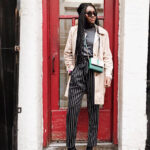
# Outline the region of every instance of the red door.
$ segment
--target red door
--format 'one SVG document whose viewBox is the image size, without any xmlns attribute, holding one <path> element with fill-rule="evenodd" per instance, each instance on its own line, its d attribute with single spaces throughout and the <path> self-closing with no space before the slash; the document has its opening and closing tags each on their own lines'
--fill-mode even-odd
<svg viewBox="0 0 150 150">
<path fill-rule="evenodd" d="M 44 147 L 51 141 L 58 141 L 65 140 L 66 134 L 66 118 L 67 104 L 67 100 L 64 96 L 64 94 L 68 76 L 65 70 L 63 52 L 68 35 L 68 32 L 71 26 L 75 25 L 77 16 L 76 9 L 79 4 L 76 0 L 49 0 L 51 1 L 45 0 L 43 2 L 43 105 L 44 127 Z M 99 112 L 99 122 L 98 141 L 105 141 L 117 143 L 117 95 L 117 57 L 117 50 L 118 12 L 118 0 L 99 0 L 99 2 L 96 0 L 94 5 L 97 7 L 100 23 L 109 33 L 110 42 L 110 46 L 112 51 L 114 63 L 114 77 L 112 87 L 107 89 L 105 99 L 105 104 L 103 108 Z M 86 105 L 86 94 L 83 99 L 82 108 L 80 112 L 79 117 L 77 131 L 77 140 L 87 140 L 88 122 L 88 115 Z"/>
</svg>

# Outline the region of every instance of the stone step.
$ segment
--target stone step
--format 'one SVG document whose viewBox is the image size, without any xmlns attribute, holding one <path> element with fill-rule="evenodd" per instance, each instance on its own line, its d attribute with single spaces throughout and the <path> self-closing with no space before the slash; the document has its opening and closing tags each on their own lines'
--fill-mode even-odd
<svg viewBox="0 0 150 150">
<path fill-rule="evenodd" d="M 118 150 L 117 145 L 115 145 L 111 143 L 98 143 L 96 147 L 95 146 L 93 150 Z M 59 143 L 53 142 L 55 143 L 52 143 L 46 148 L 43 150 L 67 150 L 66 145 L 65 143 Z M 76 143 L 76 146 L 77 150 L 86 150 L 86 147 L 87 143 Z"/>
</svg>

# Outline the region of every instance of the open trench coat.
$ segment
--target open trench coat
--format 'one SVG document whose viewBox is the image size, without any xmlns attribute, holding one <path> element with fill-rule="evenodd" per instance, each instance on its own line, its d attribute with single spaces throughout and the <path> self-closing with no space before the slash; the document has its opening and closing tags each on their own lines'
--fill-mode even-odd
<svg viewBox="0 0 150 150">
<path fill-rule="evenodd" d="M 93 46 L 93 57 L 97 58 L 104 63 L 104 71 L 103 73 L 99 73 L 95 72 L 94 74 L 95 82 L 95 96 L 94 103 L 96 104 L 103 105 L 104 103 L 105 90 L 104 81 L 105 76 L 108 76 L 112 78 L 112 71 L 113 67 L 112 56 L 109 44 L 109 39 L 108 32 L 103 28 L 99 26 L 95 25 L 96 29 Z M 65 47 L 64 54 L 64 59 L 67 71 L 72 70 L 74 69 L 75 65 L 75 55 L 76 43 L 78 26 L 74 26 L 70 28 L 68 39 Z M 66 89 L 65 96 L 68 97 L 69 85 L 71 77 L 70 75 L 69 78 Z M 100 47 L 99 44 L 99 40 L 100 42 Z M 100 41 L 99 39 L 100 37 Z"/>
</svg>

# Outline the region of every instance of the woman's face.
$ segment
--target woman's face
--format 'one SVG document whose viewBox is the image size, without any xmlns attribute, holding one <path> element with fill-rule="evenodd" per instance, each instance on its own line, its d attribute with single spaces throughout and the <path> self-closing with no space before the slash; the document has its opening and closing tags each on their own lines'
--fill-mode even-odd
<svg viewBox="0 0 150 150">
<path fill-rule="evenodd" d="M 96 20 L 97 13 L 96 13 L 94 8 L 92 6 L 88 6 L 86 10 L 86 12 L 85 16 L 88 22 L 92 24 L 94 24 Z"/>
</svg>

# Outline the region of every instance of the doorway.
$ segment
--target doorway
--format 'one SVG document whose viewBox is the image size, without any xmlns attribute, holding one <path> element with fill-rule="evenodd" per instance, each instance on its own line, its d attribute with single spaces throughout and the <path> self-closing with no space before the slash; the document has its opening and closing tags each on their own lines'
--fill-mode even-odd
<svg viewBox="0 0 150 150">
<path fill-rule="evenodd" d="M 66 136 L 66 118 L 67 100 L 64 96 L 64 94 L 68 77 L 65 70 L 63 54 L 64 47 L 68 36 L 68 32 L 71 26 L 75 26 L 78 18 L 76 10 L 79 5 L 82 1 L 80 0 L 58 0 L 54 1 L 50 0 L 51 1 L 45 1 L 43 8 L 44 25 L 43 28 L 43 43 L 45 43 L 43 46 L 43 59 L 45 60 L 43 64 L 45 73 L 43 71 L 43 106 L 44 110 L 43 114 L 44 120 L 44 146 L 46 146 L 49 142 L 54 141 L 64 141 Z M 101 142 L 112 142 L 117 145 L 117 90 L 118 78 L 117 74 L 118 72 L 117 68 L 118 64 L 117 55 L 118 47 L 117 49 L 118 31 L 118 1 L 108 0 L 95 0 L 91 2 L 96 6 L 98 12 L 98 16 L 101 27 L 102 25 L 109 33 L 110 43 L 110 47 L 112 51 L 114 62 L 114 74 L 113 83 L 111 88 L 107 89 L 105 99 L 105 103 L 104 107 L 100 110 L 98 140 Z M 86 107 L 86 95 L 85 95 L 82 102 L 82 108 L 80 112 L 79 117 L 77 131 L 77 140 L 82 141 L 87 141 L 88 121 L 88 115 Z"/>
</svg>

